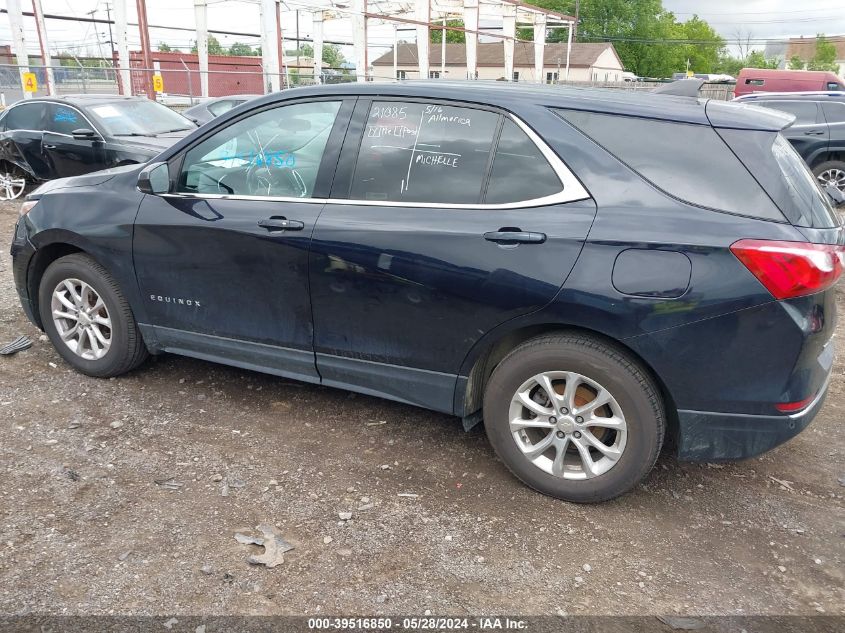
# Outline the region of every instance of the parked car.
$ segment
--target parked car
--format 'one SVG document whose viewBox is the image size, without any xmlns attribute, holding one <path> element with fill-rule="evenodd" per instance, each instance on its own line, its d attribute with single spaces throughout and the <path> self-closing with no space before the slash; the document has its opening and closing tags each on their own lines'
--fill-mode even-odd
<svg viewBox="0 0 845 633">
<path fill-rule="evenodd" d="M 123 97 L 112 95 L 79 95 L 51 98 L 38 98 L 17 102 L 0 114 L 0 199 L 12 199 L 21 195 L 28 181 L 40 181 L 84 174 L 115 166 L 144 163 L 196 127 L 194 123 L 162 105 L 141 97 Z"/>
<path fill-rule="evenodd" d="M 845 90 L 845 83 L 835 73 L 824 71 L 782 70 L 745 68 L 741 70 L 736 82 L 735 95 L 737 97 L 756 92 L 786 92 L 809 91 L 840 91 Z"/>
<path fill-rule="evenodd" d="M 792 118 L 774 111 L 662 94 L 449 82 L 314 86 L 267 95 L 217 118 L 169 148 L 148 164 L 47 183 L 26 198 L 12 244 L 13 270 L 23 309 L 70 366 L 89 376 L 114 377 L 137 368 L 149 354 L 175 353 L 395 400 L 457 416 L 469 427 L 483 419 L 489 441 L 508 468 L 530 487 L 568 501 L 595 502 L 623 494 L 649 473 L 668 435 L 682 459 L 711 461 L 752 457 L 803 431 L 821 408 L 831 375 L 836 307 L 833 286 L 843 271 L 845 232 L 802 159 L 780 133 Z"/>
<path fill-rule="evenodd" d="M 822 186 L 833 185 L 845 194 L 845 92 L 800 92 L 796 93 L 756 93 L 735 99 L 735 101 L 779 110 L 794 115 L 796 119 L 795 123 L 784 131 L 784 135 L 798 151 L 810 167 Z"/>
<path fill-rule="evenodd" d="M 199 125 L 203 125 L 218 116 L 250 100 L 258 97 L 259 95 L 245 94 L 247 95 L 233 95 L 208 99 L 200 103 L 185 110 L 182 114 L 187 118 Z"/>
</svg>

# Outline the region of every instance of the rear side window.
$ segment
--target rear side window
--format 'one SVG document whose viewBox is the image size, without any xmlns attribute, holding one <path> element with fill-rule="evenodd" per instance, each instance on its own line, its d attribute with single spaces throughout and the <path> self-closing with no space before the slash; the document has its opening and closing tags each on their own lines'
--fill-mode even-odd
<svg viewBox="0 0 845 633">
<path fill-rule="evenodd" d="M 356 200 L 456 204 L 476 204 L 481 200 L 482 188 L 488 166 L 499 115 L 487 111 L 435 104 L 390 101 L 372 104 L 358 156 L 350 194 Z"/>
<path fill-rule="evenodd" d="M 765 85 L 765 80 L 763 79 L 746 79 L 745 82 L 746 85 L 761 86 Z"/>
<path fill-rule="evenodd" d="M 5 118 L 6 130 L 36 130 L 41 131 L 43 128 L 43 123 L 44 103 L 34 103 L 32 104 L 23 104 L 12 107 L 8 112 Z"/>
<path fill-rule="evenodd" d="M 796 119 L 794 125 L 810 125 L 818 123 L 820 121 L 818 104 L 816 102 L 804 101 L 788 101 L 766 100 L 754 101 L 754 104 L 795 115 Z"/>
<path fill-rule="evenodd" d="M 666 193 L 690 204 L 741 215 L 779 221 L 786 219 L 744 166 L 710 126 L 671 122 L 568 110 L 559 110 L 558 114 L 611 153 L 641 176 Z"/>
<path fill-rule="evenodd" d="M 554 195 L 562 190 L 562 183 L 533 141 L 512 121 L 508 119 L 504 123 L 494 156 L 491 174 L 484 201 L 489 204 L 498 204 L 528 200 Z"/>
</svg>

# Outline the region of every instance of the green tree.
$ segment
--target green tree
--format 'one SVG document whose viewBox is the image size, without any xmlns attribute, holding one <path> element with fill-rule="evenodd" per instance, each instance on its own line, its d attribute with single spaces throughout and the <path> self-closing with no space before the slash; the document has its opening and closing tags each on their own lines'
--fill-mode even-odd
<svg viewBox="0 0 845 633">
<path fill-rule="evenodd" d="M 170 45 L 165 42 L 160 42 L 157 47 L 158 52 L 173 52 L 174 50 Z"/>
<path fill-rule="evenodd" d="M 805 62 L 797 55 L 793 55 L 790 59 L 788 63 L 788 68 L 791 70 L 803 70 L 805 67 Z"/>
<path fill-rule="evenodd" d="M 446 30 L 446 43 L 466 43 L 465 35 L 464 31 Z M 434 25 L 429 31 L 429 37 L 431 43 L 442 43 L 443 30 Z M 464 24 L 463 20 L 457 19 L 452 20 L 447 20 L 446 25 L 450 27 L 457 27 L 464 28 Z"/>
<path fill-rule="evenodd" d="M 720 54 L 724 48 L 724 41 L 707 22 L 695 15 L 687 21 L 680 24 L 678 30 L 683 39 L 693 42 L 684 46 L 684 54 L 690 62 L 690 69 L 699 73 L 713 73 L 718 65 Z"/>
<path fill-rule="evenodd" d="M 767 69 L 777 69 L 778 65 L 778 61 L 775 59 L 767 59 L 762 51 L 755 50 L 750 52 L 744 62 L 744 67 L 748 68 Z"/>
<path fill-rule="evenodd" d="M 244 43 L 238 42 L 234 42 L 230 47 L 227 54 L 234 56 L 255 56 L 256 54 L 253 48 L 249 45 Z"/>
<path fill-rule="evenodd" d="M 767 59 L 762 51 L 751 51 L 745 58 L 735 57 L 729 55 L 723 52 L 720 56 L 719 60 L 715 67 L 716 72 L 737 76 L 742 68 L 770 69 L 777 69 L 779 64 L 777 59 Z"/>
<path fill-rule="evenodd" d="M 816 39 L 816 50 L 813 58 L 807 65 L 808 70 L 839 72 L 839 65 L 835 63 L 836 55 L 836 49 L 834 44 L 827 40 L 823 34 L 819 34 Z"/>
<path fill-rule="evenodd" d="M 686 69 L 686 63 L 689 58 L 691 69 L 697 72 L 710 72 L 716 68 L 725 43 L 707 22 L 696 16 L 685 22 L 678 22 L 674 14 L 665 10 L 661 0 L 581 0 L 577 38 L 578 42 L 609 42 L 613 43 L 626 69 L 643 76 L 664 77 Z M 575 0 L 532 0 L 532 4 L 574 16 Z M 549 29 L 546 40 L 550 42 L 566 41 L 567 33 L 565 28 Z M 519 29 L 519 38 L 532 39 L 532 28 Z"/>
<path fill-rule="evenodd" d="M 322 61 L 327 64 L 332 68 L 338 68 L 346 61 L 338 45 L 332 44 L 324 44 L 322 54 Z M 301 57 L 313 58 L 314 53 L 312 44 L 303 43 L 296 49 L 284 51 L 286 56 L 294 56 L 298 54 Z"/>
<path fill-rule="evenodd" d="M 227 55 L 228 53 L 227 49 L 221 45 L 219 41 L 212 35 L 208 35 L 208 51 L 209 55 Z M 195 41 L 191 49 L 191 53 L 197 53 L 198 49 Z"/>
</svg>

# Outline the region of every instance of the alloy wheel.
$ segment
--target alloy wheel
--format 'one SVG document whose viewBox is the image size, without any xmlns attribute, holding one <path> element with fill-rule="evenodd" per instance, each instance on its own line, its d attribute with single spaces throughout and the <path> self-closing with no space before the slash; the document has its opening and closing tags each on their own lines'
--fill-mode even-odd
<svg viewBox="0 0 845 633">
<path fill-rule="evenodd" d="M 51 310 L 56 331 L 61 339 L 76 355 L 88 360 L 97 360 L 102 358 L 108 353 L 112 340 L 112 322 L 104 301 L 96 291 L 86 282 L 72 278 L 61 281 L 52 292 Z"/>
<path fill-rule="evenodd" d="M 817 177 L 820 184 L 824 187 L 830 185 L 835 187 L 844 193 L 845 193 L 845 170 L 837 168 L 831 168 L 819 173 Z"/>
<path fill-rule="evenodd" d="M 616 465 L 624 452 L 627 438 L 627 424 L 620 405 L 609 391 L 594 380 L 574 372 L 555 371 L 537 374 L 523 383 L 512 397 L 509 413 L 510 432 L 519 449 L 534 466 L 553 476 L 573 480 L 589 479 L 604 474 Z"/>
<path fill-rule="evenodd" d="M 26 181 L 23 177 L 18 177 L 10 171 L 0 172 L 0 200 L 12 200 L 17 198 L 24 192 L 26 185 Z"/>
</svg>

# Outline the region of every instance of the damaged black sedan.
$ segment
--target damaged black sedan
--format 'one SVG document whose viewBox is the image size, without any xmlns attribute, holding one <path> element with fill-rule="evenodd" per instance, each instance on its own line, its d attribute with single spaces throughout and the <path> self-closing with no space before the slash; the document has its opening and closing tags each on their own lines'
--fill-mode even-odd
<svg viewBox="0 0 845 633">
<path fill-rule="evenodd" d="M 123 97 L 115 95 L 78 95 L 20 101 L 0 114 L 0 199 L 7 200 L 21 196 L 27 183 L 80 175 L 116 166 L 144 163 L 196 128 L 196 124 L 163 105 L 142 97 Z"/>
</svg>

